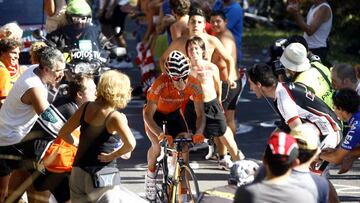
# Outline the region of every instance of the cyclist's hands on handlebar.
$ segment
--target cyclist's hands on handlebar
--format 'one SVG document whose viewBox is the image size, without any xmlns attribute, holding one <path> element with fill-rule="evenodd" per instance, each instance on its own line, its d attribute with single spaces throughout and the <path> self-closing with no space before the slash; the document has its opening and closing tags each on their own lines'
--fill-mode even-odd
<svg viewBox="0 0 360 203">
<path fill-rule="evenodd" d="M 165 133 L 161 133 L 158 135 L 158 139 L 160 143 L 164 138 L 166 138 L 169 145 L 172 145 L 173 143 L 173 137 L 170 135 L 166 135 Z"/>
<path fill-rule="evenodd" d="M 195 144 L 199 144 L 203 143 L 205 138 L 203 134 L 196 134 L 192 136 L 192 139 Z"/>
</svg>

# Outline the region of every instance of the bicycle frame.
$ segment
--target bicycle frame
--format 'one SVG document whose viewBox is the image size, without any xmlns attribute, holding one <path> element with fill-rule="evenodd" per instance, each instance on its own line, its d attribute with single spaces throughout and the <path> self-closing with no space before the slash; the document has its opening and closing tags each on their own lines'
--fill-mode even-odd
<svg viewBox="0 0 360 203">
<path fill-rule="evenodd" d="M 167 187 L 171 185 L 171 182 L 169 182 L 169 174 L 167 162 L 167 147 L 166 140 L 164 140 L 162 144 L 161 142 L 162 149 L 161 153 L 162 153 L 158 158 L 157 168 L 156 173 L 156 177 L 159 173 L 161 169 L 162 175 L 161 187 L 159 189 L 157 185 L 156 188 L 156 199 L 160 200 L 162 202 L 168 202 L 169 196 L 169 187 Z"/>
<path fill-rule="evenodd" d="M 193 171 L 190 167 L 185 161 L 182 156 L 182 151 L 185 143 L 193 142 L 191 138 L 174 138 L 175 148 L 169 148 L 166 144 L 166 140 L 161 144 L 163 148 L 161 156 L 158 158 L 158 162 L 157 175 L 162 173 L 161 189 L 159 185 L 156 188 L 156 197 L 158 201 L 165 202 L 169 202 L 173 203 L 177 202 L 181 202 L 181 198 L 184 191 L 182 191 L 185 187 L 188 193 L 194 187 L 196 194 L 195 196 L 198 197 L 199 191 L 197 180 Z M 168 157 L 170 153 L 173 153 L 173 159 L 176 155 L 175 169 L 173 175 L 169 174 L 168 161 Z M 194 203 L 197 199 L 193 197 L 195 195 L 190 195 Z M 194 184 L 190 184 L 189 177 L 192 177 L 191 182 Z M 189 193 L 192 194 L 192 192 Z"/>
<path fill-rule="evenodd" d="M 176 161 L 174 173 L 172 181 L 172 189 L 171 202 L 174 203 L 176 202 L 176 197 L 181 197 L 182 193 L 182 189 L 181 184 L 182 180 L 181 173 L 181 168 L 185 163 L 183 158 L 182 157 L 182 143 L 181 141 L 176 143 Z M 181 138 L 180 140 L 185 139 L 186 142 L 192 142 L 192 139 Z M 175 144 L 175 140 L 176 140 L 175 138 L 174 142 Z M 174 186 L 176 186 L 175 188 L 174 190 Z"/>
</svg>

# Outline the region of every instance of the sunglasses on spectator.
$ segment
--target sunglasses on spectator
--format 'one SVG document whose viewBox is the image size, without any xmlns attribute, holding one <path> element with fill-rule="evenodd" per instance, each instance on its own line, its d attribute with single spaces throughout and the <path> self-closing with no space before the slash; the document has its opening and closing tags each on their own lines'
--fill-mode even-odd
<svg viewBox="0 0 360 203">
<path fill-rule="evenodd" d="M 177 82 L 181 80 L 184 81 L 189 77 L 187 76 L 180 77 L 174 76 L 170 78 L 172 79 L 172 80 Z"/>
</svg>

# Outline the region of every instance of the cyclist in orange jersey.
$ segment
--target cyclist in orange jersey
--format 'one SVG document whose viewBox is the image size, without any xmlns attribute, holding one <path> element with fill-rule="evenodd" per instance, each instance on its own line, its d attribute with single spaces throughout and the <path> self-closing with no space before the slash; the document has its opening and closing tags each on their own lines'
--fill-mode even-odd
<svg viewBox="0 0 360 203">
<path fill-rule="evenodd" d="M 169 143 L 171 143 L 173 138 L 181 133 L 188 133 L 188 129 L 187 124 L 181 111 L 181 107 L 183 103 L 188 101 L 191 96 L 193 98 L 196 114 L 196 128 L 195 135 L 193 137 L 194 142 L 202 142 L 204 139 L 203 132 L 205 125 L 205 121 L 203 101 L 203 93 L 200 82 L 194 77 L 189 75 L 190 71 L 190 61 L 185 55 L 178 51 L 172 51 L 169 55 L 165 63 L 166 70 L 166 74 L 164 73 L 158 77 L 149 90 L 147 94 L 147 103 L 144 108 L 144 120 L 146 133 L 152 144 L 148 152 L 147 158 L 148 160 L 148 169 L 145 178 L 145 186 L 146 198 L 150 200 L 155 200 L 155 181 L 156 159 L 160 154 L 160 146 L 159 141 L 166 137 Z M 165 121 L 166 123 L 166 132 L 163 131 L 162 126 Z M 184 160 L 188 161 L 188 154 L 184 152 Z"/>
</svg>

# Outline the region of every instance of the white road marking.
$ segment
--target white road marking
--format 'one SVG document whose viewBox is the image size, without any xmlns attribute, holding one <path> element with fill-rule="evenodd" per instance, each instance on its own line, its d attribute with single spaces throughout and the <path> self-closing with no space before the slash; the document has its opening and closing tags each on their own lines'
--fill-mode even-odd
<svg viewBox="0 0 360 203">
<path fill-rule="evenodd" d="M 242 134 L 248 133 L 248 132 L 252 131 L 254 127 L 249 125 L 238 123 L 238 126 L 236 132 L 237 135 Z"/>
<path fill-rule="evenodd" d="M 336 188 L 337 193 L 348 194 L 360 194 L 360 187 L 356 186 L 346 185 L 337 184 L 333 184 Z M 338 188 L 339 187 L 341 188 Z"/>
<path fill-rule="evenodd" d="M 143 139 L 145 136 L 140 132 L 135 129 L 130 128 L 132 129 L 131 130 L 136 140 Z"/>
<path fill-rule="evenodd" d="M 260 123 L 260 126 L 268 128 L 272 127 L 276 127 L 275 123 L 273 122 L 276 120 L 272 120 L 268 121 L 265 121 Z"/>
</svg>

